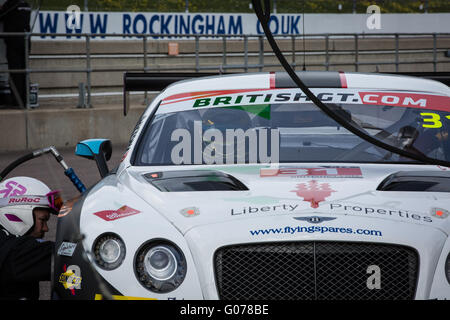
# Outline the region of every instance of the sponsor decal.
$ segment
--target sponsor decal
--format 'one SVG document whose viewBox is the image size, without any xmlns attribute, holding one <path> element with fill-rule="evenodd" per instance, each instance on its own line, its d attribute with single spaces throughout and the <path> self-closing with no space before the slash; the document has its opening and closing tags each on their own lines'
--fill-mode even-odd
<svg viewBox="0 0 450 320">
<path fill-rule="evenodd" d="M 310 99 L 301 91 L 297 89 L 275 89 L 266 88 L 262 89 L 246 89 L 218 90 L 177 94 L 165 98 L 160 106 L 176 104 L 183 110 L 188 110 L 192 108 L 231 107 L 241 106 L 262 105 L 269 106 L 270 104 L 283 103 L 311 103 Z M 450 97 L 439 95 L 413 92 L 379 91 L 364 91 L 352 89 L 336 89 L 332 88 L 324 90 L 319 88 L 311 88 L 312 92 L 324 103 L 341 104 L 358 104 L 416 108 L 426 110 L 444 111 L 449 112 Z M 169 108 L 160 108 L 157 113 L 174 112 Z"/>
<path fill-rule="evenodd" d="M 431 109 L 439 111 L 450 111 L 450 97 L 435 95 L 425 94 L 394 92 L 359 92 L 359 95 L 363 104 L 378 105 L 389 106 L 406 107 L 424 109 Z"/>
<path fill-rule="evenodd" d="M 323 217 L 315 216 L 311 216 L 309 217 L 294 217 L 295 220 L 306 221 L 310 223 L 317 224 L 322 222 L 327 221 L 335 220 L 337 218 L 333 217 Z"/>
<path fill-rule="evenodd" d="M 276 212 L 281 212 L 283 213 L 288 212 L 292 212 L 296 209 L 297 209 L 299 205 L 297 204 L 279 204 L 281 205 L 265 206 L 261 206 L 257 207 L 247 206 L 240 209 L 236 209 L 232 208 L 231 211 L 231 215 L 238 215 L 255 214 L 259 213 Z"/>
<path fill-rule="evenodd" d="M 24 196 L 26 197 L 14 198 L 10 198 L 8 203 L 10 204 L 13 203 L 19 203 L 17 204 L 24 203 L 38 203 L 42 200 L 41 199 L 40 197 L 28 197 Z"/>
<path fill-rule="evenodd" d="M 0 198 L 0 207 L 19 205 L 39 205 L 48 206 L 49 204 L 48 198 L 43 196 L 11 196 L 13 197 L 5 198 Z"/>
<path fill-rule="evenodd" d="M 352 213 L 379 216 L 381 215 L 386 216 L 400 217 L 400 218 L 416 220 L 416 221 L 433 222 L 433 221 L 430 217 L 408 212 L 408 210 L 394 210 L 383 208 L 378 208 L 361 206 L 351 205 L 346 205 L 338 203 L 330 203 L 328 208 L 332 211 L 350 212 Z"/>
<path fill-rule="evenodd" d="M 116 210 L 107 210 L 96 212 L 93 214 L 101 218 L 106 221 L 112 221 L 126 217 L 140 213 L 141 211 L 132 208 L 125 205 Z"/>
<path fill-rule="evenodd" d="M 442 219 L 444 219 L 448 217 L 450 213 L 448 210 L 440 208 L 432 208 L 430 211 L 431 216 Z"/>
<path fill-rule="evenodd" d="M 332 189 L 328 183 L 320 183 L 314 180 L 311 180 L 307 184 L 303 183 L 297 185 L 297 190 L 293 190 L 290 192 L 295 192 L 298 196 L 303 198 L 303 201 L 310 202 L 312 208 L 319 208 L 319 203 L 325 201 L 326 198 L 332 194 L 330 193 L 337 192 Z"/>
<path fill-rule="evenodd" d="M 184 93 L 176 94 L 165 98 L 160 104 L 163 105 L 182 102 L 186 101 L 195 100 L 193 107 L 199 107 L 209 105 L 211 101 L 211 97 L 216 97 L 213 101 L 212 105 L 225 104 L 227 105 L 231 103 L 230 95 L 237 95 L 236 99 L 233 100 L 234 104 L 243 104 L 243 95 L 244 93 L 264 91 L 270 90 L 270 88 L 265 88 L 261 89 L 243 89 L 221 90 L 203 91 Z M 249 95 L 249 101 L 255 102 L 257 96 Z"/>
<path fill-rule="evenodd" d="M 191 217 L 198 216 L 200 213 L 199 209 L 195 207 L 187 207 L 189 208 L 185 208 L 180 211 L 181 214 L 186 217 Z"/>
<path fill-rule="evenodd" d="M 57 252 L 57 254 L 61 256 L 65 256 L 72 257 L 77 245 L 76 243 L 66 242 L 62 242 Z"/>
<path fill-rule="evenodd" d="M 67 267 L 67 265 L 63 265 L 63 272 L 60 276 L 59 279 L 59 283 L 61 283 L 66 290 L 70 290 L 72 295 L 75 295 L 75 290 L 80 290 L 81 288 L 81 282 L 82 280 L 80 267 L 76 265 L 71 265 Z"/>
<path fill-rule="evenodd" d="M 262 91 L 271 89 L 262 89 L 260 90 L 247 90 L 237 93 L 237 90 L 233 90 L 227 93 L 223 92 L 218 97 L 217 93 L 209 95 L 205 95 L 201 97 L 197 96 L 192 105 L 193 108 L 206 107 L 223 107 L 241 105 L 256 105 L 276 103 L 311 103 L 310 99 L 302 92 L 295 90 L 283 89 L 267 92 L 268 93 Z M 342 103 L 353 97 L 358 101 L 360 101 L 355 93 L 324 92 L 321 92 L 316 95 L 322 101 L 332 103 Z"/>
<path fill-rule="evenodd" d="M 381 237 L 383 233 L 379 230 L 361 229 L 354 229 L 349 227 L 329 226 L 286 226 L 284 227 L 276 228 L 272 228 L 253 230 L 249 230 L 251 236 L 256 236 L 279 235 L 292 235 L 300 233 L 310 233 L 308 234 L 317 233 L 323 234 L 327 233 L 356 235 Z"/>
<path fill-rule="evenodd" d="M 332 166 L 308 167 L 289 167 L 287 166 L 274 169 L 270 168 L 262 168 L 260 171 L 260 177 L 269 177 L 286 176 L 294 178 L 362 178 L 363 176 L 360 167 L 338 167 Z"/>
<path fill-rule="evenodd" d="M 5 189 L 0 190 L 0 197 L 3 193 L 3 196 L 1 197 L 5 198 L 15 196 L 19 196 L 25 194 L 25 192 L 28 190 L 24 186 L 14 181 L 9 181 L 9 182 L 5 184 Z"/>
</svg>

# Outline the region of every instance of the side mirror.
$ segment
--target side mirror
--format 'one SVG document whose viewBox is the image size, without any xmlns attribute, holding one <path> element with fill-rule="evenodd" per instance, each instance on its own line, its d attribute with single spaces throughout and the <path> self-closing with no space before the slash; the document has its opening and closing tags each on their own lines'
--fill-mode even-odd
<svg viewBox="0 0 450 320">
<path fill-rule="evenodd" d="M 75 150 L 75 154 L 88 159 L 95 160 L 99 171 L 102 178 L 106 176 L 109 172 L 107 161 L 110 160 L 112 152 L 112 145 L 110 140 L 106 139 L 88 139 L 78 143 Z"/>
</svg>

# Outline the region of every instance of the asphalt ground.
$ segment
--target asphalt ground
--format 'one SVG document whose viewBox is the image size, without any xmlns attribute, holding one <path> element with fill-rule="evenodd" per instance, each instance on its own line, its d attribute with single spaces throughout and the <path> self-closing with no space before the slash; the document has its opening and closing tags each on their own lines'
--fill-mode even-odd
<svg viewBox="0 0 450 320">
<path fill-rule="evenodd" d="M 24 176 L 36 178 L 48 185 L 51 190 L 60 190 L 64 201 L 71 199 L 79 195 L 78 191 L 69 179 L 65 175 L 62 167 L 51 154 L 45 154 L 37 158 L 28 161 L 22 164 L 8 174 L 5 179 L 17 176 Z M 94 161 L 76 156 L 74 152 L 75 148 L 57 149 L 68 166 L 73 168 L 76 174 L 87 188 L 100 180 L 100 175 Z M 3 153 L 0 150 L 0 171 L 17 159 L 30 152 L 26 151 Z M 121 146 L 113 146 L 113 150 L 111 158 L 108 162 L 109 169 L 113 169 L 118 165 L 127 145 Z M 49 228 L 49 232 L 45 235 L 44 240 L 54 241 L 56 236 L 56 226 L 57 216 L 51 216 L 48 224 Z M 50 281 L 40 283 L 40 300 L 50 300 L 51 294 Z"/>
</svg>

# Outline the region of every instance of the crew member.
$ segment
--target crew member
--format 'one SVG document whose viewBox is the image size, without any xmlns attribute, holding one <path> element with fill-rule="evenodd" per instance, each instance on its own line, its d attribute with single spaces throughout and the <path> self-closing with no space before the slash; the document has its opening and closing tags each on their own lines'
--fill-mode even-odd
<svg viewBox="0 0 450 320">
<path fill-rule="evenodd" d="M 62 200 L 58 192 L 52 191 L 43 183 L 37 179 L 26 177 L 14 177 L 0 183 L 0 299 L 8 299 L 13 300 L 18 299 L 37 300 L 39 296 L 39 282 L 51 280 L 51 262 L 54 249 L 54 242 L 43 240 L 45 233 L 49 231 L 47 223 L 51 214 L 57 214 L 62 205 Z"/>
</svg>

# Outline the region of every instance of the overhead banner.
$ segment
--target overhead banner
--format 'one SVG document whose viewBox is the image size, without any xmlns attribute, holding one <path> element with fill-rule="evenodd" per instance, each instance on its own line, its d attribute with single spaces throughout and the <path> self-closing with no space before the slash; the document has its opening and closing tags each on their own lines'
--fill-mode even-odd
<svg viewBox="0 0 450 320">
<path fill-rule="evenodd" d="M 48 35 L 33 36 L 33 40 L 60 40 L 65 39 L 70 40 L 85 39 L 79 34 L 99 34 L 93 39 L 97 40 L 130 39 L 138 39 L 133 34 L 143 34 L 151 36 L 155 39 L 161 39 L 170 36 L 174 38 L 186 38 L 186 35 L 264 35 L 263 30 L 255 14 L 199 13 L 153 13 L 149 12 L 137 13 L 112 12 L 52 11 L 40 11 L 37 16 L 35 12 L 32 17 L 34 33 L 44 33 Z M 292 35 L 302 35 L 305 27 L 305 34 L 368 33 L 417 33 L 450 32 L 450 14 L 377 14 L 333 14 L 273 14 L 270 20 L 270 28 L 275 36 Z M 57 34 L 70 34 L 66 36 L 57 36 Z"/>
</svg>

